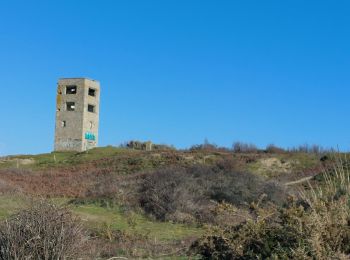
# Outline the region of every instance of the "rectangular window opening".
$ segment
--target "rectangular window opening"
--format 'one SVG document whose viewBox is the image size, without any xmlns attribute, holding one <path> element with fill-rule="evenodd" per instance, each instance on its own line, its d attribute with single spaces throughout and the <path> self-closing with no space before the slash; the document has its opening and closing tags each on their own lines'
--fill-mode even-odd
<svg viewBox="0 0 350 260">
<path fill-rule="evenodd" d="M 66 94 L 69 95 L 74 94 L 72 95 L 77 94 L 77 86 L 67 86 L 66 89 Z"/>
<path fill-rule="evenodd" d="M 95 97 L 96 95 L 96 90 L 95 89 L 89 88 L 88 95 L 91 96 Z"/>
<path fill-rule="evenodd" d="M 77 86 L 67 86 L 66 89 L 66 94 L 77 94 Z"/>
<path fill-rule="evenodd" d="M 67 102 L 66 105 L 66 110 L 69 111 L 75 111 L 75 102 Z"/>
<path fill-rule="evenodd" d="M 88 112 L 95 113 L 95 106 L 90 104 L 88 104 Z"/>
<path fill-rule="evenodd" d="M 65 128 L 67 126 L 66 121 L 62 121 L 61 123 L 63 128 Z"/>
</svg>

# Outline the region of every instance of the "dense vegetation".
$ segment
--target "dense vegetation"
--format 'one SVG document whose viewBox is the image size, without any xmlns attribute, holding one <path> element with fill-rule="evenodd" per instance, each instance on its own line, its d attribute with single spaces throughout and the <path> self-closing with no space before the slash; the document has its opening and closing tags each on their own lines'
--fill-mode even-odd
<svg viewBox="0 0 350 260">
<path fill-rule="evenodd" d="M 298 199 L 291 197 L 283 207 L 272 206 L 266 209 L 257 206 L 251 210 L 256 214 L 236 226 L 231 223 L 223 222 L 205 236 L 195 242 L 192 246 L 193 251 L 201 255 L 203 259 L 349 259 L 350 253 L 350 170 L 339 161 L 337 167 L 329 172 L 324 173 L 325 182 L 322 187 L 315 188 L 311 186 L 309 190 L 303 189 Z M 228 207 L 226 211 L 232 209 Z"/>
<path fill-rule="evenodd" d="M 277 204 L 281 204 L 286 195 L 284 187 L 273 181 L 266 181 L 262 177 L 248 173 L 237 172 L 234 168 L 230 161 L 219 161 L 213 165 L 200 165 L 184 168 L 177 168 L 173 167 L 156 170 L 142 177 L 139 193 L 140 205 L 145 212 L 154 216 L 159 220 L 170 220 L 181 222 L 211 223 L 215 221 L 215 216 L 211 209 L 220 202 L 226 202 L 240 208 L 247 208 L 248 205 L 258 200 L 262 194 L 267 194 L 267 200 Z"/>
<path fill-rule="evenodd" d="M 83 153 L 56 153 L 31 156 L 14 156 L 0 159 L 0 219 L 9 219 L 1 225 L 0 243 L 21 247 L 22 240 L 15 239 L 16 245 L 8 239 L 19 230 L 24 230 L 23 240 L 39 232 L 33 225 L 31 229 L 23 229 L 21 225 L 34 219 L 40 209 L 48 213 L 38 220 L 48 233 L 39 237 L 52 240 L 51 236 L 59 231 L 58 226 L 62 219 L 52 220 L 52 211 L 57 211 L 67 224 L 77 225 L 74 250 L 67 248 L 63 257 L 70 258 L 84 246 L 84 259 L 106 259 L 117 256 L 136 258 L 148 257 L 164 259 L 190 256 L 207 259 L 246 259 L 327 258 L 331 253 L 341 258 L 350 253 L 346 245 L 349 238 L 347 213 L 348 182 L 344 182 L 348 175 L 345 162 L 336 162 L 334 155 L 316 146 L 305 146 L 287 151 L 270 144 L 265 150 L 258 150 L 254 145 L 235 143 L 232 149 L 220 148 L 207 142 L 184 151 L 178 151 L 168 146 L 159 146 L 155 151 L 146 151 L 125 147 L 119 148 L 111 147 L 99 148 Z M 50 204 L 38 202 L 28 209 L 25 204 L 43 196 L 50 200 Z M 33 248 L 46 241 L 34 240 Z M 335 175 L 331 167 L 338 165 L 336 173 L 343 172 Z M 39 251 L 34 259 L 52 259 L 39 256 Z M 63 238 L 56 244 L 63 248 Z M 53 226 L 46 226 L 50 222 Z"/>
</svg>

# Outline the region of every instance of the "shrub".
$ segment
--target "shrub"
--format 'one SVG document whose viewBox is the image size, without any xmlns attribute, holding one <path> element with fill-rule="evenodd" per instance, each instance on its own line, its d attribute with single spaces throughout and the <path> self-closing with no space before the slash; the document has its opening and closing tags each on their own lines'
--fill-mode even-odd
<svg viewBox="0 0 350 260">
<path fill-rule="evenodd" d="M 52 259 L 76 259 L 80 251 L 81 246 L 83 245 L 86 239 L 80 223 L 66 208 L 59 207 L 44 201 L 39 201 L 29 208 L 20 212 L 1 223 L 0 232 L 0 259 L 43 259 L 47 260 Z"/>
<path fill-rule="evenodd" d="M 239 142 L 235 142 L 232 147 L 234 152 L 237 153 L 257 153 L 259 151 L 256 145 L 252 144 L 250 144 Z"/>
<path fill-rule="evenodd" d="M 200 207 L 197 205 L 193 205 L 198 198 L 199 191 L 195 190 L 198 188 L 194 181 L 194 177 L 187 175 L 185 168 L 178 168 L 174 167 L 157 171 L 146 176 L 141 184 L 140 191 L 140 205 L 146 212 L 154 216 L 159 220 L 167 220 L 178 211 L 195 214 L 195 211 Z"/>
<path fill-rule="evenodd" d="M 266 152 L 272 154 L 281 154 L 287 152 L 284 149 L 277 146 L 273 144 L 271 144 L 266 147 Z"/>
<path fill-rule="evenodd" d="M 316 154 L 320 155 L 318 154 L 334 153 L 336 150 L 333 148 L 325 148 L 321 146 L 317 145 L 313 145 L 306 144 L 295 147 L 288 149 L 289 152 L 298 153 L 303 153 Z"/>
<path fill-rule="evenodd" d="M 245 222 L 238 225 L 233 225 L 218 226 L 208 231 L 207 235 L 195 242 L 192 246 L 193 253 L 201 255 L 203 259 L 332 259 L 348 259 L 350 253 L 350 172 L 343 162 L 339 162 L 332 172 L 324 173 L 324 185 L 316 188 L 312 186 L 300 192 L 300 199 L 290 198 L 286 206 L 278 208 L 273 207 L 262 209 L 254 206 L 251 217 Z"/>
<path fill-rule="evenodd" d="M 189 148 L 190 151 L 198 151 L 215 152 L 229 152 L 229 149 L 225 147 L 221 147 L 215 144 L 216 143 L 210 143 L 206 138 L 203 143 L 204 144 L 198 144 L 194 145 Z"/>
<path fill-rule="evenodd" d="M 280 204 L 287 192 L 278 183 L 268 182 L 263 178 L 249 173 L 245 173 L 237 172 L 232 164 L 228 162 L 219 162 L 211 166 L 209 165 L 198 165 L 190 167 L 172 167 L 154 171 L 149 173 L 144 176 L 140 183 L 139 194 L 139 199 L 141 207 L 149 214 L 154 216 L 159 220 L 172 220 L 182 222 L 191 222 L 195 221 L 204 222 L 214 222 L 214 216 L 210 210 L 218 203 L 226 202 L 236 206 L 248 208 L 250 203 L 254 202 L 263 194 L 267 194 L 267 200 Z"/>
</svg>

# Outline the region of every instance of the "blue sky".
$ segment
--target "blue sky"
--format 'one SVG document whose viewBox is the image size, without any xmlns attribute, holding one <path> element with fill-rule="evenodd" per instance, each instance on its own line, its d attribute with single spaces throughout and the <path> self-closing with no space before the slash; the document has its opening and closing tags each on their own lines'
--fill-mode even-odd
<svg viewBox="0 0 350 260">
<path fill-rule="evenodd" d="M 157 143 L 172 144 L 180 148 L 203 142 L 205 138 L 219 145 L 231 146 L 234 141 L 252 142 L 261 147 L 271 143 L 285 147 L 290 147 L 305 143 L 316 143 L 326 147 L 338 145 L 342 149 L 348 149 L 350 144 L 350 124 L 349 120 L 350 102 L 350 1 L 330 1 L 314 0 L 259 1 L 154 0 L 94 1 L 63 0 L 57 1 L 0 1 L 0 88 L 1 92 L 0 155 L 50 152 L 53 148 L 55 111 L 56 82 L 59 77 L 87 77 L 99 80 L 101 84 L 100 145 L 115 145 L 131 139 L 152 140 Z"/>
</svg>

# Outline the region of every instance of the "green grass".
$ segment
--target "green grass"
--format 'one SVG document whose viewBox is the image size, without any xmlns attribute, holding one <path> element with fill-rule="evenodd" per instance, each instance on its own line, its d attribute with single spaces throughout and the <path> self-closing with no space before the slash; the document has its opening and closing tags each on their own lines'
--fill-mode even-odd
<svg viewBox="0 0 350 260">
<path fill-rule="evenodd" d="M 107 147 L 95 148 L 91 150 L 84 152 L 79 153 L 73 152 L 55 152 L 48 154 L 44 154 L 32 157 L 35 159 L 35 166 L 47 168 L 51 167 L 69 165 L 74 165 L 104 158 L 106 158 L 121 154 L 126 154 L 133 151 L 126 149 L 113 147 L 108 145 Z"/>
<path fill-rule="evenodd" d="M 16 195 L 3 195 L 1 196 L 0 197 L 0 219 L 4 219 L 15 213 L 19 210 L 23 208 L 30 203 L 29 199 L 22 196 Z"/>
<path fill-rule="evenodd" d="M 167 222 L 152 221 L 141 214 L 133 212 L 126 212 L 120 207 L 116 206 L 112 208 L 105 208 L 94 204 L 78 205 L 68 204 L 72 211 L 82 219 L 87 228 L 101 230 L 108 228 L 114 230 L 118 230 L 126 232 L 130 234 L 134 234 L 146 236 L 150 239 L 161 241 L 168 241 L 179 240 L 191 236 L 199 236 L 203 234 L 203 230 L 197 227 Z M 0 219 L 4 219 L 20 210 L 29 206 L 32 200 L 27 197 L 16 195 L 0 195 Z M 69 199 L 65 198 L 53 198 L 52 202 L 62 205 L 68 203 Z"/>
<path fill-rule="evenodd" d="M 122 154 L 128 154 L 137 152 L 137 151 L 129 149 L 106 146 L 108 147 L 95 148 L 88 151 L 79 153 L 75 152 L 55 152 L 43 154 L 33 155 L 20 155 L 12 156 L 8 157 L 6 161 L 0 161 L 0 169 L 9 168 L 38 169 L 75 165 L 87 162 L 101 159 L 108 158 Z M 22 160 L 26 159 L 34 160 L 32 164 L 22 164 Z"/>
<path fill-rule="evenodd" d="M 116 230 L 125 231 L 131 233 L 143 235 L 147 236 L 151 239 L 155 239 L 161 241 L 181 240 L 182 239 L 191 236 L 199 236 L 203 234 L 203 230 L 199 228 L 180 224 L 176 224 L 168 222 L 164 222 L 152 221 L 140 214 L 133 212 L 124 212 L 121 208 L 115 207 L 111 209 L 101 207 L 91 204 L 93 205 L 85 205 L 75 206 L 72 210 L 76 213 L 92 228 L 100 228 L 107 227 Z"/>
<path fill-rule="evenodd" d="M 290 155 L 289 156 L 289 160 L 291 160 L 295 169 L 298 170 L 302 170 L 316 166 L 319 162 L 320 160 L 319 155 L 315 154 L 298 153 L 294 153 Z"/>
<path fill-rule="evenodd" d="M 266 177 L 271 178 L 278 176 L 282 174 L 294 174 L 301 173 L 307 169 L 313 168 L 318 165 L 320 161 L 318 155 L 314 154 L 300 153 L 287 153 L 285 154 L 277 154 L 262 158 L 253 163 L 247 165 L 247 170 L 258 175 L 261 175 Z M 273 164 L 268 166 L 263 162 L 269 160 L 276 160 Z"/>
<path fill-rule="evenodd" d="M 7 158 L 7 160 L 0 162 L 0 168 L 14 168 L 29 169 L 47 167 L 54 167 L 60 165 L 64 165 L 71 162 L 73 157 L 77 154 L 73 152 L 56 152 L 54 153 L 43 154 L 33 155 L 21 155 L 11 156 Z M 27 164 L 23 164 L 22 161 L 28 159 L 34 162 Z"/>
</svg>

